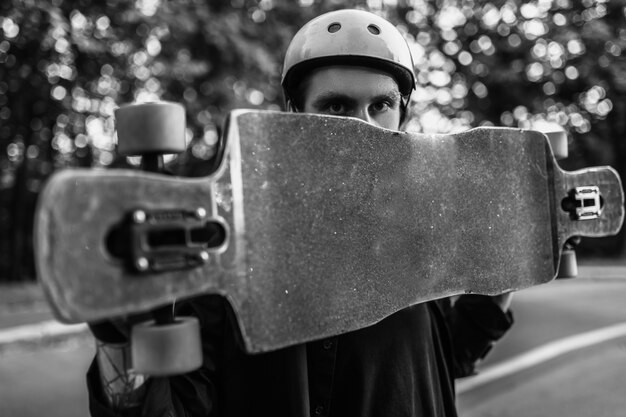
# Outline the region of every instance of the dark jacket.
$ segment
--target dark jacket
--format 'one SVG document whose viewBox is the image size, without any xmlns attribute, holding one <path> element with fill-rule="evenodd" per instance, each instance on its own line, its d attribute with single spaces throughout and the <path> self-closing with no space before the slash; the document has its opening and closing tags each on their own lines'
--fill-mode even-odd
<svg viewBox="0 0 626 417">
<path fill-rule="evenodd" d="M 306 344 L 311 417 L 328 416 L 390 417 L 394 416 L 449 417 L 456 416 L 454 378 L 472 374 L 477 363 L 512 324 L 512 315 L 503 313 L 487 296 L 461 296 L 453 306 L 449 299 L 415 305 L 390 316 L 375 325 L 354 332 Z M 224 299 L 217 296 L 205 296 L 180 305 L 180 313 L 199 317 L 203 334 L 204 366 L 199 370 L 182 376 L 149 379 L 146 399 L 143 406 L 120 415 L 160 417 L 165 416 L 209 416 L 232 417 L 258 415 L 287 416 L 291 414 L 288 398 L 291 386 L 286 351 L 281 350 L 257 355 L 247 355 L 242 350 L 232 311 Z M 91 412 L 93 417 L 120 416 L 108 410 L 102 397 L 97 366 L 95 360 L 87 374 Z"/>
</svg>

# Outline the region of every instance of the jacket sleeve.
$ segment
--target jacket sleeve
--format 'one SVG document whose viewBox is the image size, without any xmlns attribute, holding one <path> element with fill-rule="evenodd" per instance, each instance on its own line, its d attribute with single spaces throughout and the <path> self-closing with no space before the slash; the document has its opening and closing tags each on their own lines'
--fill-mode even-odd
<svg viewBox="0 0 626 417">
<path fill-rule="evenodd" d="M 183 375 L 168 377 L 152 377 L 146 383 L 146 394 L 142 405 L 122 412 L 116 412 L 108 407 L 102 391 L 97 361 L 93 361 L 87 373 L 87 385 L 89 396 L 89 407 L 92 417 L 183 417 L 208 416 L 213 415 L 216 410 L 216 359 L 219 345 L 225 326 L 225 311 L 223 298 L 216 296 L 205 296 L 177 306 L 177 314 L 197 317 L 200 322 L 202 336 L 203 364 L 200 369 Z"/>
<path fill-rule="evenodd" d="M 463 377 L 475 374 L 477 363 L 485 357 L 496 342 L 509 330 L 513 323 L 513 316 L 510 310 L 505 313 L 489 296 L 475 295 L 463 295 L 458 298 L 452 307 L 448 308 L 446 316 L 452 340 L 453 348 L 455 378 Z"/>
</svg>

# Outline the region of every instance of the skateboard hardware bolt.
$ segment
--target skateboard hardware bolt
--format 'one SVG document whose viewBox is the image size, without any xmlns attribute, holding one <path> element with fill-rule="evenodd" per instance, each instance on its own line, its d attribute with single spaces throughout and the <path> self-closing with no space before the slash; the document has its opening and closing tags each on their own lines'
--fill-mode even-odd
<svg viewBox="0 0 626 417">
<path fill-rule="evenodd" d="M 202 207 L 200 207 L 196 209 L 195 214 L 196 218 L 200 220 L 204 219 L 207 215 L 207 210 Z"/>
<path fill-rule="evenodd" d="M 599 188 L 600 187 L 594 186 L 575 187 L 574 197 L 576 201 L 576 215 L 578 219 L 582 220 L 598 218 L 601 213 L 601 198 Z"/>
<path fill-rule="evenodd" d="M 570 212 L 572 216 L 575 220 L 587 220 L 596 219 L 601 215 L 603 206 L 602 197 L 598 186 L 582 186 L 581 187 L 577 187 L 570 191 L 569 196 L 562 201 L 562 208 L 566 211 Z"/>
<path fill-rule="evenodd" d="M 139 257 L 141 258 L 136 259 L 135 264 L 136 268 L 140 271 L 146 271 L 149 267 L 149 263 L 148 259 L 144 257 Z"/>
<path fill-rule="evenodd" d="M 132 216 L 133 222 L 137 224 L 141 224 L 145 222 L 147 218 L 147 217 L 146 213 L 142 210 L 137 210 L 133 212 Z"/>
</svg>

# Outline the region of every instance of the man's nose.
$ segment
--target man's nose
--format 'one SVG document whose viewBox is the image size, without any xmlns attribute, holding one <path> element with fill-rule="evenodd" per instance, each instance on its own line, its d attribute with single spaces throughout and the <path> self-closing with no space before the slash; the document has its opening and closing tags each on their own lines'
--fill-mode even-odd
<svg viewBox="0 0 626 417">
<path fill-rule="evenodd" d="M 367 107 L 363 108 L 358 108 L 356 113 L 354 117 L 358 118 L 368 123 L 373 124 L 374 124 L 370 114 L 367 108 Z"/>
</svg>

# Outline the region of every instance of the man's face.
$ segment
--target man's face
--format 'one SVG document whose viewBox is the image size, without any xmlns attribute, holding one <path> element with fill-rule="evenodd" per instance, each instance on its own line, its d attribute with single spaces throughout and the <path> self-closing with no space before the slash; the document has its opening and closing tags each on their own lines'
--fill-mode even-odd
<svg viewBox="0 0 626 417">
<path fill-rule="evenodd" d="M 383 72 L 368 68 L 360 67 L 336 66 L 332 67 L 324 67 L 313 71 L 308 78 L 305 90 L 303 112 L 322 114 L 356 117 L 376 126 L 394 130 L 399 130 L 401 118 L 401 95 L 397 84 L 392 77 Z"/>
</svg>

